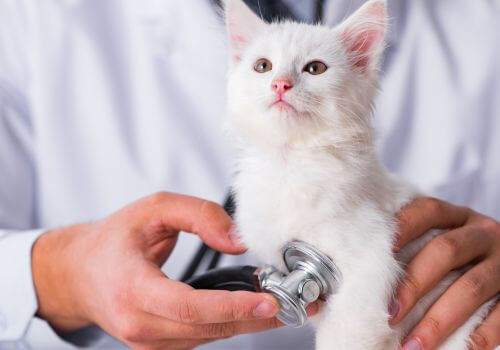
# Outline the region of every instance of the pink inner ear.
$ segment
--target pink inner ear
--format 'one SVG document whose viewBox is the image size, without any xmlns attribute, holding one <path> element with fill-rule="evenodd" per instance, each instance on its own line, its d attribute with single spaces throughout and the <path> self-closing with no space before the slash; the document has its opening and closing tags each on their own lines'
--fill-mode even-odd
<svg viewBox="0 0 500 350">
<path fill-rule="evenodd" d="M 352 18 L 348 23 L 342 33 L 342 40 L 351 56 L 351 61 L 354 66 L 364 71 L 368 70 L 377 56 L 381 48 L 385 32 L 386 12 L 384 1 L 375 1 L 360 9 Z"/>
<path fill-rule="evenodd" d="M 242 59 L 239 53 L 248 41 L 244 36 L 237 33 L 231 33 L 229 38 L 230 42 L 230 45 L 232 53 L 232 58 L 234 62 L 238 62 Z"/>
<path fill-rule="evenodd" d="M 242 35 L 236 34 L 232 34 L 230 38 L 231 42 L 232 40 L 233 45 L 236 44 L 240 45 L 245 43 L 247 42 L 246 37 L 245 39 Z"/>
<path fill-rule="evenodd" d="M 239 31 L 240 28 L 232 23 L 228 23 L 229 28 L 231 29 L 229 38 L 231 51 L 232 51 L 232 58 L 234 62 L 238 62 L 241 61 L 241 57 L 240 53 L 243 48 L 248 42 L 248 38 L 247 38 L 242 34 Z"/>
<path fill-rule="evenodd" d="M 228 32 L 228 39 L 231 59 L 235 62 L 240 61 L 245 48 L 267 25 L 241 0 L 224 0 L 225 7 L 226 21 Z"/>
<path fill-rule="evenodd" d="M 351 59 L 353 65 L 365 71 L 369 66 L 371 62 L 372 56 L 375 52 L 377 45 L 383 40 L 383 29 L 369 29 L 355 34 L 347 32 L 343 32 L 343 40 L 347 45 L 348 51 L 352 54 Z"/>
<path fill-rule="evenodd" d="M 370 7 L 368 13 L 375 17 L 379 18 L 381 19 L 385 17 L 386 9 L 384 3 L 380 2 L 376 2 Z"/>
</svg>

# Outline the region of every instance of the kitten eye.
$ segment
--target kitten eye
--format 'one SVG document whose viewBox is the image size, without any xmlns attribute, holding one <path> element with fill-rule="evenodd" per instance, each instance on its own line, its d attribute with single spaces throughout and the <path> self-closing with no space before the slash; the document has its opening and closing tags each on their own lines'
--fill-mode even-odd
<svg viewBox="0 0 500 350">
<path fill-rule="evenodd" d="M 264 73 L 268 71 L 272 70 L 272 64 L 268 59 L 262 58 L 256 61 L 254 65 L 254 70 L 259 73 Z"/>
<path fill-rule="evenodd" d="M 312 75 L 318 75 L 323 73 L 327 70 L 327 66 L 323 63 L 319 61 L 314 61 L 309 63 L 304 66 L 303 71 L 308 73 Z"/>
</svg>

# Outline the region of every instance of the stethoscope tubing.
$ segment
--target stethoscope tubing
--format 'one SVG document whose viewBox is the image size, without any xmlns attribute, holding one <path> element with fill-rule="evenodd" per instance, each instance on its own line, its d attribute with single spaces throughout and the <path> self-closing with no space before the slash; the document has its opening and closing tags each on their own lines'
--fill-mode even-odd
<svg viewBox="0 0 500 350">
<path fill-rule="evenodd" d="M 256 292 L 257 290 L 254 279 L 255 273 L 258 267 L 246 265 L 248 266 L 238 266 L 226 267 L 208 270 L 208 271 L 200 275 L 192 277 L 184 282 L 196 289 L 221 290 L 236 291 L 242 290 Z"/>
<path fill-rule="evenodd" d="M 180 279 L 182 282 L 186 282 L 192 278 L 196 273 L 202 264 L 205 259 L 210 259 L 209 264 L 208 262 L 207 270 L 211 270 L 216 268 L 220 260 L 222 253 L 216 251 L 208 246 L 203 242 L 202 242 L 199 247 L 188 266 L 185 270 Z M 226 197 L 223 206 L 224 210 L 228 213 L 229 216 L 233 217 L 235 210 L 235 203 L 233 197 L 230 192 Z"/>
</svg>

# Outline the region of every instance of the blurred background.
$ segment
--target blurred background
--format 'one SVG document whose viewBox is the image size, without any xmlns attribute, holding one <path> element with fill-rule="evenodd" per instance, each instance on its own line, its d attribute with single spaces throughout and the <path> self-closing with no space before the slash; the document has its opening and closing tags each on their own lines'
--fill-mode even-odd
<svg viewBox="0 0 500 350">
<path fill-rule="evenodd" d="M 63 225 L 100 219 L 132 201 L 157 191 L 168 191 L 196 196 L 222 203 L 227 195 L 231 181 L 231 144 L 224 131 L 227 55 L 226 34 L 218 0 L 0 0 L 0 238 L 8 232 L 59 227 Z M 388 0 L 390 26 L 373 120 L 380 157 L 390 170 L 419 186 L 425 192 L 500 219 L 500 0 Z M 247 0 L 248 5 L 266 20 L 285 18 L 334 26 L 366 2 L 361 0 Z M 42 320 L 28 315 L 20 325 L 23 339 L 0 344 L 0 348 L 63 349 L 84 343 L 95 348 L 114 348 L 120 345 L 93 329 L 63 340 Z M 207 346 L 201 349 L 290 349 L 291 343 L 298 349 L 313 348 L 311 329 L 296 331 L 282 329 L 261 335 L 244 336 Z M 177 279 L 190 261 L 200 242 L 194 235 L 181 235 L 176 248 L 164 268 L 167 275 Z M 221 265 L 255 263 L 253 256 L 222 257 Z M 8 318 L 2 316 L 3 299 L 0 303 L 0 332 L 9 330 Z M 5 252 L 0 255 L 0 270 L 12 262 Z M 7 288 L 8 280 L 0 280 L 0 299 Z"/>
</svg>

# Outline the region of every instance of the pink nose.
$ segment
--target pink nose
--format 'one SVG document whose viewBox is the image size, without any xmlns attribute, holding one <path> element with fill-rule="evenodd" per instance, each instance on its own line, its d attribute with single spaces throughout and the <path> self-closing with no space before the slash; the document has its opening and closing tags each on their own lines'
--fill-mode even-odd
<svg viewBox="0 0 500 350">
<path fill-rule="evenodd" d="M 272 81 L 272 90 L 277 93 L 279 94 L 283 94 L 292 88 L 293 86 L 292 82 L 289 79 L 285 78 L 278 78 Z"/>
</svg>

